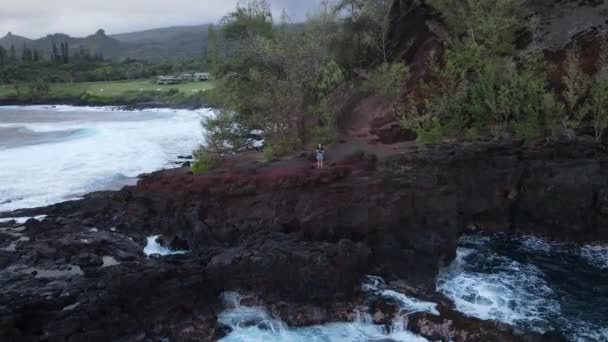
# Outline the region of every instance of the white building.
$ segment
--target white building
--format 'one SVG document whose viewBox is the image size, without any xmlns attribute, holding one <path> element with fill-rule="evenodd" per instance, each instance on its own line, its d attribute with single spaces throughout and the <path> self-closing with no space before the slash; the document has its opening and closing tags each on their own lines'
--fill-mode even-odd
<svg viewBox="0 0 608 342">
<path fill-rule="evenodd" d="M 203 73 L 195 73 L 194 75 L 194 79 L 198 81 L 206 81 L 211 80 L 211 76 L 210 73 L 206 72 L 201 72 Z"/>
</svg>

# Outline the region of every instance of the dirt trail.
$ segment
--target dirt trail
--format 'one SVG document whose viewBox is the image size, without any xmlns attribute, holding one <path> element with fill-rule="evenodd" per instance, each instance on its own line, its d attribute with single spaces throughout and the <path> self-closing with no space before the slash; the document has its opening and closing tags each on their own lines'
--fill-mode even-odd
<svg viewBox="0 0 608 342">
<path fill-rule="evenodd" d="M 340 132 L 340 139 L 341 143 L 331 146 L 328 150 L 328 158 L 339 160 L 360 151 L 377 156 L 380 161 L 389 156 L 409 150 L 417 149 L 416 142 L 406 142 L 383 143 L 377 131 L 395 124 L 396 120 L 389 114 L 390 110 L 386 102 L 380 96 L 367 96 L 360 99 L 355 107 L 343 119 L 339 128 Z"/>
<path fill-rule="evenodd" d="M 415 141 L 410 141 L 391 143 L 382 143 L 382 139 L 376 134 L 377 127 L 383 128 L 390 127 L 395 130 L 396 119 L 385 113 L 390 111 L 384 100 L 377 96 L 362 96 L 350 110 L 346 116 L 342 118 L 336 143 L 326 146 L 326 165 L 330 167 L 341 162 L 359 152 L 376 156 L 380 162 L 389 156 L 410 151 L 416 151 L 418 147 Z M 220 169 L 227 172 L 267 169 L 314 168 L 315 163 L 313 155 L 316 149 L 316 143 L 312 142 L 306 149 L 269 163 L 265 161 L 263 153 L 259 152 L 249 152 L 225 158 L 224 166 Z"/>
<path fill-rule="evenodd" d="M 377 138 L 372 134 L 370 125 L 372 121 L 382 117 L 388 110 L 388 108 L 382 98 L 378 96 L 368 96 L 357 102 L 359 103 L 343 118 L 339 128 L 344 138 L 348 140 L 365 142 L 369 144 L 373 143 Z"/>
</svg>

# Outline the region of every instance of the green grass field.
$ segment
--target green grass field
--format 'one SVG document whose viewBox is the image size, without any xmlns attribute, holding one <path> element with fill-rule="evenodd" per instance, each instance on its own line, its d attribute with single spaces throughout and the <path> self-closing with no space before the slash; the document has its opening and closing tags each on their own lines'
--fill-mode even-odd
<svg viewBox="0 0 608 342">
<path fill-rule="evenodd" d="M 177 89 L 186 95 L 190 95 L 200 91 L 205 91 L 213 88 L 216 84 L 212 81 L 202 82 L 194 82 L 172 85 L 158 85 L 148 80 L 134 80 L 130 81 L 96 82 L 51 84 L 50 89 L 50 95 L 57 95 L 59 94 L 71 96 L 78 96 L 86 92 L 92 95 L 107 98 L 114 98 L 123 95 L 128 92 L 161 91 L 165 91 L 171 89 Z M 0 85 L 0 99 L 16 93 L 15 89 L 13 85 Z M 23 86 L 21 92 L 28 92 L 27 87 Z"/>
</svg>

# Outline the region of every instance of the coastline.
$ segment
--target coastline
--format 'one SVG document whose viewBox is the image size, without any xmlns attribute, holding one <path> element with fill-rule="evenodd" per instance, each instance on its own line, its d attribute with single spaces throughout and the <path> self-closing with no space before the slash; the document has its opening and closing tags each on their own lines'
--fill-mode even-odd
<svg viewBox="0 0 608 342">
<path fill-rule="evenodd" d="M 90 107 L 39 105 L 0 107 L 3 123 L 0 131 L 9 133 L 0 138 L 0 164 L 7 165 L 0 172 L 5 185 L 1 192 L 0 211 L 52 204 L 69 199 L 78 198 L 91 191 L 108 190 L 117 190 L 124 185 L 133 184 L 132 180 L 142 174 L 165 168 L 169 169 L 180 166 L 188 161 L 179 156 L 191 156 L 193 151 L 204 141 L 200 124 L 201 118 L 212 113 L 210 109 L 189 110 L 164 108 L 150 108 L 132 109 L 114 106 Z M 43 172 L 30 172 L 32 165 L 44 165 Z M 61 170 L 61 177 L 55 176 L 53 170 Z"/>
<path fill-rule="evenodd" d="M 0 107 L 11 106 L 46 106 L 50 107 L 55 106 L 93 107 L 121 107 L 127 110 L 156 109 L 164 108 L 171 109 L 181 109 L 194 110 L 204 108 L 210 108 L 214 107 L 211 103 L 198 101 L 187 101 L 183 103 L 174 103 L 170 101 L 126 101 L 122 100 L 96 101 L 90 101 L 74 98 L 75 99 L 63 100 L 23 101 L 14 101 L 0 100 Z"/>
<path fill-rule="evenodd" d="M 608 110 L 608 59 L 608 1 L 515 1 L 470 3 L 399 0 L 391 2 L 341 1 L 334 6 L 325 2 L 293 24 L 287 16 L 302 12 L 289 4 L 278 21 L 275 7 L 267 1 L 250 1 L 225 14 L 219 26 L 174 27 L 107 36 L 102 28 L 94 36 L 79 38 L 57 33 L 34 41 L 8 32 L 1 56 L 0 119 L 0 341 L 97 342 L 268 342 L 348 341 L 417 342 L 438 341 L 555 342 L 608 340 Z M 263 147 L 222 154 L 230 146 L 248 145 L 254 139 Z M 189 57 L 196 36 L 204 49 Z M 315 146 L 326 152 L 315 166 Z M 117 12 L 111 5 L 99 12 Z"/>
<path fill-rule="evenodd" d="M 248 298 L 246 306 L 264 305 L 274 315 L 293 327 L 356 320 L 355 313 L 369 300 L 361 289 L 361 281 L 371 274 L 383 277 L 390 289 L 438 304 L 439 316 L 426 312 L 407 316 L 407 328 L 428 339 L 523 341 L 562 341 L 558 333 L 536 334 L 493 321 L 482 321 L 454 311 L 452 302 L 436 292 L 435 281 L 438 271 L 455 259 L 458 237 L 471 231 L 493 233 L 528 234 L 581 243 L 608 241 L 608 232 L 601 228 L 607 199 L 596 195 L 607 189 L 605 170 L 598 166 L 608 161 L 608 152 L 594 144 L 577 143 L 536 146 L 481 144 L 466 147 L 460 146 L 395 155 L 384 161 L 359 153 L 318 172 L 308 166 L 283 166 L 279 163 L 260 168 L 238 167 L 195 176 L 186 169 L 155 172 L 144 177 L 137 185 L 119 191 L 92 193 L 81 200 L 10 213 L 15 216 L 49 215 L 44 219 L 26 221 L 24 234 L 33 241 L 19 243 L 15 252 L 2 254 L 5 266 L 23 263 L 31 268 L 44 270 L 56 268 L 55 259 L 80 268 L 85 276 L 67 274 L 54 280 L 53 291 L 73 293 L 61 300 L 45 297 L 36 277 L 9 270 L 2 286 L 7 289 L 0 301 L 11 307 L 9 315 L 0 314 L 0 326 L 12 327 L 7 336 L 36 336 L 36 329 L 23 328 L 20 320 L 33 314 L 28 308 L 43 307 L 34 321 L 56 341 L 80 335 L 69 327 L 77 325 L 97 334 L 99 341 L 141 334 L 153 338 L 168 336 L 179 341 L 214 340 L 226 335 L 215 319 L 222 310 L 221 292 L 234 289 Z M 395 321 L 395 301 L 374 298 L 372 302 L 372 322 L 382 325 Z M 160 234 L 164 247 L 189 253 L 164 257 L 147 257 L 141 253 L 148 237 Z M 98 313 L 116 309 L 117 315 L 103 319 L 91 312 Z M 120 265 L 104 268 L 103 257 L 112 257 Z M 86 299 L 78 293 L 84 291 L 95 293 L 97 299 Z M 23 291 L 34 293 L 22 298 Z M 192 324 L 189 317 L 200 317 Z"/>
</svg>

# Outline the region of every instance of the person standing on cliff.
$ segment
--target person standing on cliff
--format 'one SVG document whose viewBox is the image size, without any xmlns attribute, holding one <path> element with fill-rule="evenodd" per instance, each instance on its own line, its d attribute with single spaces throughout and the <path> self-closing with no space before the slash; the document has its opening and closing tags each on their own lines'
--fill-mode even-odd
<svg viewBox="0 0 608 342">
<path fill-rule="evenodd" d="M 320 169 L 322 169 L 324 165 L 325 153 L 325 149 L 322 144 L 319 144 L 316 151 L 317 168 Z"/>
</svg>

